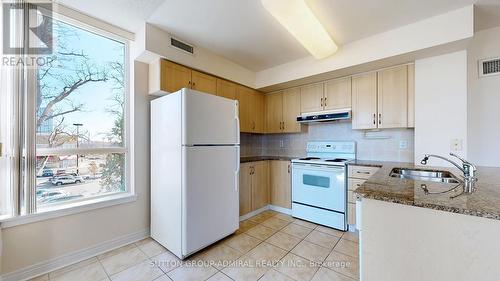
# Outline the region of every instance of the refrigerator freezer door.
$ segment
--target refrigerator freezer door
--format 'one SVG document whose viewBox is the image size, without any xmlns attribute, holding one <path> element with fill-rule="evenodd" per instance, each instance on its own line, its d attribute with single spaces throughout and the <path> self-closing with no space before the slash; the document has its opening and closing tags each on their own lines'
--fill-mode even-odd
<svg viewBox="0 0 500 281">
<path fill-rule="evenodd" d="M 200 145 L 239 144 L 239 125 L 237 101 L 232 100 L 183 88 L 182 99 L 182 139 L 183 145 Z"/>
<path fill-rule="evenodd" d="M 182 210 L 183 255 L 184 257 L 201 249 L 235 232 L 239 226 L 239 192 L 238 188 L 239 170 L 239 146 L 196 146 L 194 147 L 183 147 L 183 173 Z"/>
</svg>

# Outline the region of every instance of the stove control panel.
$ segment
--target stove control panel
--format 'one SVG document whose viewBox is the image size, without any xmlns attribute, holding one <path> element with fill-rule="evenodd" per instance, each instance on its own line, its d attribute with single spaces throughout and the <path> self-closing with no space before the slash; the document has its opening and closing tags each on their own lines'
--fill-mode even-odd
<svg viewBox="0 0 500 281">
<path fill-rule="evenodd" d="M 356 146 L 354 141 L 314 141 L 309 143 L 308 141 L 306 151 L 309 153 L 355 153 Z"/>
</svg>

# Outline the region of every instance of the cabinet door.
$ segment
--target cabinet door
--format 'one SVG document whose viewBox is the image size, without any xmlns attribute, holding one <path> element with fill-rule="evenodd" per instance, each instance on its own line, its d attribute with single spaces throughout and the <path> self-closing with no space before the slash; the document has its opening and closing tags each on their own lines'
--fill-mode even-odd
<svg viewBox="0 0 500 281">
<path fill-rule="evenodd" d="M 258 162 L 253 162 L 254 172 L 252 176 L 252 198 L 251 203 L 253 211 L 263 207 L 269 204 L 269 196 L 270 198 L 269 189 L 269 172 L 268 161 L 262 161 Z"/>
<path fill-rule="evenodd" d="M 373 72 L 353 77 L 352 80 L 352 112 L 353 116 L 352 123 L 352 129 L 370 129 L 377 128 L 377 72 Z"/>
<path fill-rule="evenodd" d="M 217 95 L 226 98 L 235 100 L 236 98 L 236 94 L 238 85 L 234 83 L 221 79 L 217 79 Z"/>
<path fill-rule="evenodd" d="M 415 73 L 414 64 L 410 64 L 412 65 L 408 65 L 408 125 L 406 125 L 410 128 L 414 128 L 415 126 Z"/>
<path fill-rule="evenodd" d="M 350 77 L 344 78 L 332 80 L 325 83 L 324 106 L 324 110 L 333 110 L 338 109 L 351 108 L 351 79 Z"/>
<path fill-rule="evenodd" d="M 293 89 L 288 89 L 283 92 L 283 118 L 282 116 L 283 124 L 283 132 L 290 133 L 297 132 L 301 132 L 301 124 L 297 122 L 297 116 L 300 115 L 301 109 L 300 110 L 301 102 L 301 98 L 300 91 L 297 87 Z"/>
<path fill-rule="evenodd" d="M 323 110 L 323 106 L 322 102 L 323 98 L 323 84 L 315 84 L 311 85 L 304 86 L 300 88 L 301 110 L 302 113 L 307 112 L 314 112 Z"/>
<path fill-rule="evenodd" d="M 276 93 L 265 95 L 265 106 L 266 112 L 265 116 L 266 124 L 266 133 L 280 133 L 282 130 L 282 123 L 284 106 L 283 105 L 283 92 L 280 91 Z"/>
<path fill-rule="evenodd" d="M 407 127 L 408 122 L 407 121 L 408 114 L 407 112 L 408 100 L 407 65 L 388 69 L 378 72 L 378 128 L 394 128 Z"/>
<path fill-rule="evenodd" d="M 249 133 L 253 131 L 253 120 L 251 119 L 252 103 L 252 90 L 248 88 L 241 86 L 237 87 L 236 97 L 239 102 L 239 109 L 240 127 L 240 131 Z"/>
<path fill-rule="evenodd" d="M 214 95 L 218 94 L 217 93 L 217 81 L 216 77 L 212 76 L 193 70 L 192 71 L 192 89 L 206 93 Z"/>
<path fill-rule="evenodd" d="M 252 169 L 250 163 L 244 163 L 240 165 L 239 188 L 239 212 L 240 216 L 248 213 L 252 211 L 252 207 L 251 203 L 252 193 L 251 189 L 252 187 L 252 177 L 251 173 Z"/>
<path fill-rule="evenodd" d="M 265 131 L 265 99 L 264 94 L 261 93 L 257 91 L 253 90 L 252 95 L 252 104 L 250 110 L 250 115 L 253 122 L 253 128 L 252 132 L 257 133 L 264 133 Z"/>
<path fill-rule="evenodd" d="M 172 93 L 177 91 L 183 88 L 191 88 L 191 69 L 174 63 L 166 60 L 161 60 L 161 89 L 167 92 Z"/>
<path fill-rule="evenodd" d="M 270 161 L 270 190 L 271 196 L 270 200 L 271 204 L 277 206 L 289 209 L 291 209 L 291 178 L 290 161 Z"/>
</svg>

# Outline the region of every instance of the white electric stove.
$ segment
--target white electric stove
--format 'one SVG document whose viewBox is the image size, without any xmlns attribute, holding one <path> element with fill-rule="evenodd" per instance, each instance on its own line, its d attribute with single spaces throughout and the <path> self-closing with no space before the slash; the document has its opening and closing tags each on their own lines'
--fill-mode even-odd
<svg viewBox="0 0 500 281">
<path fill-rule="evenodd" d="M 356 145 L 354 141 L 315 141 L 307 143 L 307 157 L 292 160 L 292 216 L 309 221 L 344 231 L 347 231 L 347 163 L 356 159 Z"/>
</svg>

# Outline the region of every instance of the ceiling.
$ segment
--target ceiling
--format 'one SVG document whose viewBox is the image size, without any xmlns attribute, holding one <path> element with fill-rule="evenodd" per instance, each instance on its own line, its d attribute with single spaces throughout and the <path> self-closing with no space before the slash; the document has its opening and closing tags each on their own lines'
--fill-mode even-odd
<svg viewBox="0 0 500 281">
<path fill-rule="evenodd" d="M 258 71 L 288 62 L 309 56 L 308 52 L 273 18 L 263 8 L 259 0 L 108 0 L 104 1 L 94 0 L 60 0 L 61 3 L 131 31 L 137 31 L 141 23 L 146 21 L 164 29 L 179 39 L 209 50 L 253 71 Z M 476 25 L 480 28 L 486 28 L 500 24 L 500 0 L 318 0 L 307 0 L 310 6 L 328 31 L 340 46 L 356 40 L 472 4 L 478 4 Z"/>
</svg>

